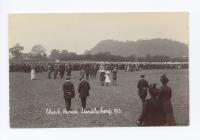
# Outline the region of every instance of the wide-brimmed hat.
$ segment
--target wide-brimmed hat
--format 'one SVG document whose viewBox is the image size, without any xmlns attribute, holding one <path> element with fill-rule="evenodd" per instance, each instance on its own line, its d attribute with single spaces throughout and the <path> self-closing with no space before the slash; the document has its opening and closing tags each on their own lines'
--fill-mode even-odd
<svg viewBox="0 0 200 140">
<path fill-rule="evenodd" d="M 170 80 L 166 77 L 166 74 L 163 74 L 160 78 L 160 79 L 162 83 L 166 83 Z"/>
</svg>

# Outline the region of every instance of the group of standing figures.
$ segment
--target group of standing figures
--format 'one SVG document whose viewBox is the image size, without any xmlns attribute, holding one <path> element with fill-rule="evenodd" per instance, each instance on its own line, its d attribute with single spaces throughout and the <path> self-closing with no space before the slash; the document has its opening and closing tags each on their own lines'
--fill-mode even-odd
<svg viewBox="0 0 200 140">
<path fill-rule="evenodd" d="M 111 81 L 110 79 L 110 75 L 112 72 L 112 80 L 113 86 L 116 86 L 117 84 L 117 67 L 114 67 L 114 68 L 110 70 L 106 67 L 105 67 L 102 65 L 101 65 L 99 70 L 100 76 L 100 85 L 102 86 L 106 85 L 107 87 Z"/>
<path fill-rule="evenodd" d="M 174 116 L 172 104 L 171 103 L 172 91 L 171 89 L 167 84 L 169 80 L 165 74 L 163 74 L 160 78 L 162 85 L 159 90 L 157 87 L 156 89 L 156 83 L 151 84 L 149 85 L 147 80 L 145 80 L 145 75 L 141 75 L 141 79 L 139 80 L 137 85 L 138 91 L 138 95 L 139 95 L 143 105 L 142 109 L 142 113 L 138 120 L 136 121 L 137 125 L 142 126 L 172 126 L 176 125 Z M 146 99 L 147 93 L 149 90 L 150 98 L 148 99 Z"/>
<path fill-rule="evenodd" d="M 145 78 L 145 75 L 140 75 L 141 79 L 138 81 L 137 86 L 138 90 L 138 94 L 142 102 L 142 112 L 139 118 L 136 122 L 138 126 L 172 126 L 176 125 L 175 119 L 174 117 L 173 108 L 171 102 L 172 92 L 171 88 L 167 85 L 169 81 L 169 80 L 165 74 L 163 74 L 160 78 L 161 84 L 163 85 L 159 88 L 156 87 L 156 83 L 150 84 L 148 82 Z M 89 97 L 89 92 L 91 88 L 89 83 L 88 81 L 89 77 L 92 78 L 96 78 L 96 74 L 98 70 L 99 71 L 100 81 L 100 85 L 102 86 L 106 85 L 107 87 L 111 81 L 109 76 L 112 74 L 113 85 L 116 86 L 117 76 L 117 67 L 112 67 L 114 68 L 110 69 L 102 64 L 98 69 L 92 69 L 89 67 L 82 68 L 80 71 L 80 82 L 78 86 L 78 91 L 82 109 L 86 109 L 86 102 L 88 95 Z M 48 78 L 51 78 L 52 71 L 55 79 L 56 79 L 58 74 L 60 74 L 61 80 L 64 76 L 66 72 L 66 80 L 62 87 L 63 89 L 66 110 L 69 111 L 71 110 L 71 99 L 75 97 L 75 91 L 74 84 L 70 81 L 71 75 L 72 70 L 70 66 L 67 67 L 56 65 L 53 67 L 55 68 L 49 67 L 48 76 Z M 31 77 L 35 77 L 35 72 L 33 68 L 33 72 L 31 69 Z M 146 99 L 148 92 L 151 98 L 147 99 Z"/>
<path fill-rule="evenodd" d="M 54 66 L 52 65 L 48 65 L 48 78 L 51 79 L 52 78 L 52 74 L 53 74 L 53 78 L 56 79 L 57 79 L 58 74 L 60 74 L 60 77 L 62 80 L 65 74 L 65 72 L 67 76 L 71 76 L 72 69 L 70 65 L 68 66 L 55 64 Z"/>
<path fill-rule="evenodd" d="M 73 69 L 71 65 L 67 65 L 61 64 L 62 65 L 56 64 L 52 65 L 48 65 L 48 78 L 50 79 L 52 78 L 52 74 L 53 74 L 53 78 L 56 79 L 57 79 L 59 74 L 60 74 L 60 77 L 62 80 L 66 72 L 66 76 L 71 76 L 71 74 Z M 81 77 L 86 76 L 87 81 L 90 78 L 88 77 L 95 78 L 96 78 L 97 70 L 98 72 L 98 67 L 95 65 L 90 65 L 92 66 L 86 65 L 82 66 L 82 67 L 80 71 L 80 75 L 83 76 Z"/>
<path fill-rule="evenodd" d="M 90 71 L 89 67 L 84 68 L 86 69 L 81 69 L 80 74 L 80 82 L 78 88 L 79 96 L 81 100 L 81 106 L 83 110 L 86 108 L 86 100 L 89 95 L 89 92 L 91 88 L 89 83 L 88 80 L 90 75 L 90 78 L 96 78 L 96 73 L 90 73 Z M 75 91 L 73 83 L 70 80 L 71 72 L 70 75 L 67 75 L 66 81 L 63 85 L 63 89 L 65 102 L 66 110 L 69 111 L 70 111 L 71 107 L 71 99 L 75 97 Z M 103 86 L 105 82 L 108 87 L 108 83 L 110 83 L 110 77 L 109 79 L 110 71 L 107 67 L 106 67 L 102 65 L 100 68 L 99 72 L 100 74 L 100 84 Z M 113 77 L 113 85 L 116 85 L 117 75 L 117 69 L 116 67 L 111 70 L 111 71 L 113 74 L 112 79 Z"/>
<path fill-rule="evenodd" d="M 70 81 L 70 77 L 68 76 L 67 75 L 66 81 L 63 85 L 63 90 L 65 102 L 66 110 L 69 111 L 71 110 L 71 99 L 75 97 L 75 91 L 74 84 Z M 81 77 L 80 80 L 80 82 L 78 88 L 79 96 L 81 100 L 81 104 L 83 110 L 84 109 L 86 108 L 86 100 L 89 95 L 90 85 L 88 81 L 83 78 L 85 77 Z"/>
</svg>

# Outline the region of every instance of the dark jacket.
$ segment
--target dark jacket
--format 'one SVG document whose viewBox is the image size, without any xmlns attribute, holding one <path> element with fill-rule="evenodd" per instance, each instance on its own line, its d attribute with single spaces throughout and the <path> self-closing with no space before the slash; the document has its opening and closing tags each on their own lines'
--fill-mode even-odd
<svg viewBox="0 0 200 140">
<path fill-rule="evenodd" d="M 85 97 L 89 96 L 90 84 L 85 80 L 84 80 L 80 82 L 79 85 L 78 90 L 80 99 L 81 98 L 87 98 Z"/>
<path fill-rule="evenodd" d="M 147 80 L 143 79 L 142 79 L 138 81 L 137 88 L 139 89 L 138 94 L 140 95 L 144 95 L 145 94 L 146 96 L 147 92 L 147 88 L 149 87 L 148 82 Z"/>
<path fill-rule="evenodd" d="M 112 72 L 112 77 L 113 79 L 117 79 L 117 70 L 115 68 Z"/>
<path fill-rule="evenodd" d="M 139 121 L 144 124 L 142 125 L 144 126 L 161 126 L 165 124 L 165 120 L 164 111 L 163 109 L 161 100 L 156 98 L 150 98 L 152 99 L 147 99 L 145 102 L 142 114 L 140 117 Z"/>
<path fill-rule="evenodd" d="M 71 98 L 75 97 L 75 92 L 73 83 L 69 81 L 66 81 L 63 85 L 64 98 Z"/>
<path fill-rule="evenodd" d="M 59 70 L 60 73 L 65 73 L 65 66 L 64 65 L 60 65 Z"/>
<path fill-rule="evenodd" d="M 72 69 L 73 68 L 69 67 L 66 69 L 67 75 L 67 76 L 71 76 L 71 73 Z"/>
</svg>

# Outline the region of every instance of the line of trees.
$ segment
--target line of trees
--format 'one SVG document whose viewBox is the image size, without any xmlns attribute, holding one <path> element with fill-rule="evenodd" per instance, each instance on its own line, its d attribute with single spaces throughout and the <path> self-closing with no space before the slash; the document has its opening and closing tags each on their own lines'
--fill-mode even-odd
<svg viewBox="0 0 200 140">
<path fill-rule="evenodd" d="M 24 49 L 23 45 L 22 47 L 18 42 L 15 46 L 9 49 L 9 59 L 12 61 L 29 61 L 27 60 L 34 61 L 39 61 L 37 60 L 43 61 L 47 61 L 48 59 L 47 55 L 46 50 L 43 46 L 38 44 L 32 47 L 31 51 L 28 53 L 24 53 L 22 52 Z"/>
<path fill-rule="evenodd" d="M 140 57 L 135 55 L 131 55 L 127 57 L 120 56 L 118 55 L 114 55 L 109 52 L 101 52 L 92 55 L 89 51 L 87 51 L 83 54 L 81 54 L 79 55 L 73 52 L 69 52 L 68 50 L 61 50 L 55 49 L 51 50 L 51 52 L 49 56 L 47 56 L 47 54 L 46 50 L 43 46 L 38 44 L 38 45 L 33 46 L 30 52 L 28 53 L 23 53 L 24 47 L 17 43 L 15 46 L 9 49 L 9 55 L 10 61 L 57 61 L 55 60 L 64 61 L 78 60 L 93 61 L 103 61 L 122 62 L 131 62 L 135 61 L 142 62 L 165 62 L 169 61 L 186 62 L 188 61 L 188 57 L 182 57 L 172 58 L 168 56 L 159 55 L 153 56 L 152 57 L 149 53 L 145 56 Z"/>
</svg>

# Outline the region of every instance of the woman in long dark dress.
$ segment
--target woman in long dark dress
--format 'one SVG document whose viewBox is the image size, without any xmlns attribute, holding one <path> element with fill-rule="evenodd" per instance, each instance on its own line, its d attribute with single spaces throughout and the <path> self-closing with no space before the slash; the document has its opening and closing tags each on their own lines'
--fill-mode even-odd
<svg viewBox="0 0 200 140">
<path fill-rule="evenodd" d="M 142 113 L 138 121 L 136 122 L 138 126 L 161 126 L 165 125 L 165 118 L 164 111 L 163 109 L 161 100 L 158 97 L 159 93 L 159 89 L 156 88 L 156 84 L 150 84 L 149 91 L 151 98 L 150 98 L 145 101 Z"/>
<path fill-rule="evenodd" d="M 171 102 L 172 92 L 171 88 L 167 85 L 167 84 L 169 80 L 166 76 L 165 74 L 160 77 L 160 81 L 162 82 L 162 85 L 160 89 L 160 98 L 162 102 L 162 105 L 164 110 L 166 125 L 171 126 L 177 125 L 176 124 L 174 116 L 173 109 Z"/>
</svg>

